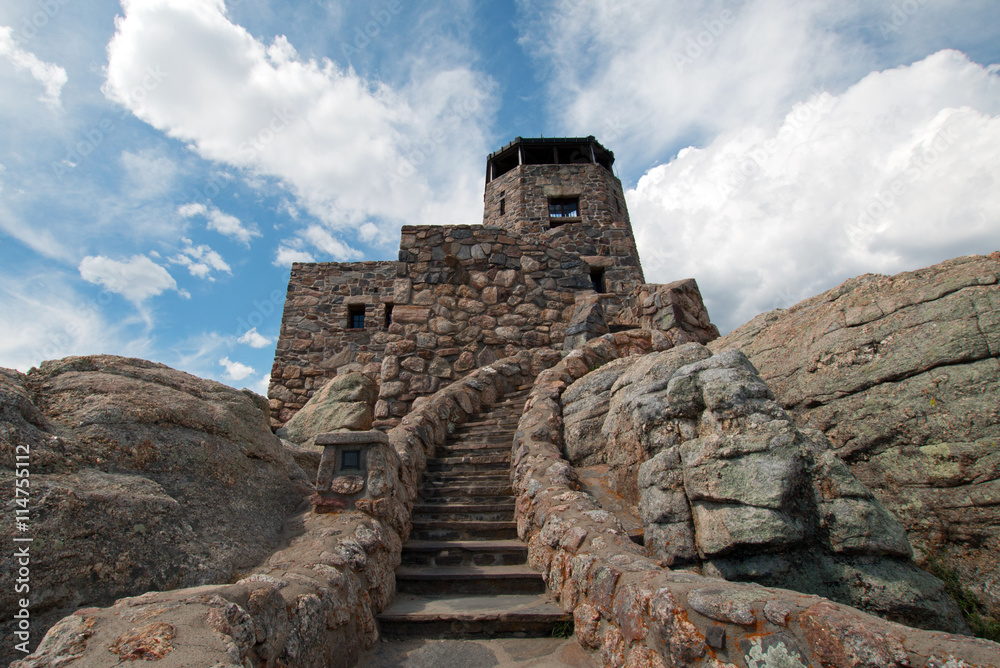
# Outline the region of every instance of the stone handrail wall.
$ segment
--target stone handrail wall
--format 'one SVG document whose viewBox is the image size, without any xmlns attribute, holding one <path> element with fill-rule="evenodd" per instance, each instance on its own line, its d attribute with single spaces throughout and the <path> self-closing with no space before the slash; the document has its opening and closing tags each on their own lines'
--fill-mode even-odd
<svg viewBox="0 0 1000 668">
<path fill-rule="evenodd" d="M 825 666 L 833 668 L 882 667 L 1000 666 L 1000 645 L 972 638 L 909 628 L 818 597 L 785 590 L 707 578 L 688 571 L 672 571 L 647 556 L 644 549 L 631 541 L 615 517 L 602 509 L 593 496 L 581 491 L 575 470 L 562 456 L 561 394 L 570 384 L 601 364 L 624 356 L 669 348 L 672 343 L 654 331 L 631 331 L 605 335 L 568 354 L 559 364 L 538 374 L 513 442 L 512 472 L 519 536 L 529 544 L 529 563 L 543 572 L 549 591 L 574 615 L 577 637 L 583 645 L 600 651 L 606 666 L 654 667 L 669 666 L 737 666 L 744 668 Z"/>
<path fill-rule="evenodd" d="M 525 352 L 479 369 L 429 397 L 419 399 L 411 412 L 388 434 L 395 456 L 383 472 L 395 494 L 373 504 L 375 517 L 358 512 L 304 515 L 302 533 L 248 576 L 233 584 L 214 585 L 145 594 L 120 600 L 108 608 L 82 608 L 53 626 L 32 655 L 11 665 L 17 668 L 56 667 L 72 662 L 92 668 L 119 665 L 122 661 L 156 660 L 159 666 L 203 665 L 218 668 L 283 665 L 299 668 L 322 668 L 355 665 L 361 652 L 378 639 L 375 615 L 391 603 L 395 593 L 395 570 L 410 529 L 409 518 L 428 455 L 470 416 L 529 382 L 546 365 L 545 358 Z"/>
</svg>

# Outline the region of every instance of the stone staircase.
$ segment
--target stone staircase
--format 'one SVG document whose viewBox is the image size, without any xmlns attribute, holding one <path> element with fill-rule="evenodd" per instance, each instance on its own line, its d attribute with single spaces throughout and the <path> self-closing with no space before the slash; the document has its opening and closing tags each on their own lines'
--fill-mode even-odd
<svg viewBox="0 0 1000 668">
<path fill-rule="evenodd" d="M 395 602 L 378 617 L 382 633 L 386 637 L 518 637 L 550 635 L 557 625 L 567 626 L 572 619 L 546 597 L 542 575 L 526 566 L 527 546 L 517 539 L 513 496 L 509 482 L 511 442 L 529 389 L 525 388 L 508 396 L 488 411 L 471 417 L 428 462 L 420 497 L 413 510 L 411 537 L 402 549 L 402 564 L 396 569 L 397 591 Z"/>
</svg>

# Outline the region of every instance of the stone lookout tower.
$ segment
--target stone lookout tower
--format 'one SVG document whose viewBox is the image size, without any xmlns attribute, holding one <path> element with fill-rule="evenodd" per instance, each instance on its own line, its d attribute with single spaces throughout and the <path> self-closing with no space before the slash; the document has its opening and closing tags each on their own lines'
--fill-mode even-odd
<svg viewBox="0 0 1000 668">
<path fill-rule="evenodd" d="M 536 239 L 552 247 L 580 256 L 588 265 L 596 292 L 625 295 L 644 280 L 620 180 L 613 174 L 614 154 L 602 146 L 593 136 L 583 138 L 517 138 L 488 157 L 483 224 L 507 228 L 521 237 Z"/>
<path fill-rule="evenodd" d="M 478 367 L 525 350 L 537 351 L 538 359 L 558 359 L 564 348 L 588 337 L 656 324 L 660 329 L 687 328 L 693 332 L 714 331 L 693 279 L 661 286 L 645 284 L 621 183 L 612 170 L 615 156 L 592 136 L 583 138 L 517 138 L 487 158 L 483 225 L 403 225 L 398 260 L 349 263 L 295 263 L 292 268 L 268 394 L 273 427 L 283 426 L 332 376 L 361 370 L 379 382 L 379 398 L 375 407 L 376 427 L 391 426 L 406 414 L 415 399 L 432 393 Z"/>
</svg>

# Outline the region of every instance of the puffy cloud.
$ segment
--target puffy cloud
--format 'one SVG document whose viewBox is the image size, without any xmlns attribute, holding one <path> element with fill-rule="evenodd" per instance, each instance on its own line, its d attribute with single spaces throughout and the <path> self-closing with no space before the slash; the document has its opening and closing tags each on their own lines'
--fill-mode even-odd
<svg viewBox="0 0 1000 668">
<path fill-rule="evenodd" d="M 293 263 L 310 263 L 316 261 L 314 255 L 301 249 L 282 244 L 276 251 L 275 258 L 272 264 L 279 267 L 289 266 Z"/>
<path fill-rule="evenodd" d="M 178 207 L 178 213 L 185 218 L 191 218 L 197 216 L 206 217 L 208 229 L 218 232 L 248 246 L 251 238 L 263 236 L 255 226 L 246 226 L 236 217 L 225 213 L 213 206 L 210 207 L 200 203 L 188 203 Z"/>
<path fill-rule="evenodd" d="M 201 203 L 188 203 L 178 207 L 178 212 L 182 217 L 189 218 L 200 215 L 203 216 L 208 216 L 208 210 L 207 206 Z"/>
<path fill-rule="evenodd" d="M 101 285 L 110 292 L 122 295 L 134 303 L 139 304 L 150 297 L 157 296 L 168 290 L 177 290 L 177 285 L 174 279 L 166 269 L 143 255 L 136 255 L 125 261 L 119 261 L 99 255 L 84 257 L 78 266 L 81 277 L 88 282 Z"/>
<path fill-rule="evenodd" d="M 647 280 L 668 281 L 691 275 L 698 279 L 714 320 L 724 331 L 739 325 L 761 311 L 785 306 L 830 287 L 853 275 L 873 271 L 892 273 L 924 266 L 958 255 L 996 251 L 1000 240 L 1000 106 L 1000 79 L 995 68 L 984 68 L 955 51 L 943 51 L 910 66 L 870 74 L 841 95 L 819 94 L 792 108 L 776 131 L 752 127 L 722 135 L 705 148 L 685 148 L 672 162 L 650 169 L 626 195 Z"/>
<path fill-rule="evenodd" d="M 241 336 L 238 340 L 239 343 L 248 345 L 253 348 L 263 348 L 269 345 L 273 342 L 272 339 L 265 337 L 256 331 L 258 330 L 254 327 Z"/>
<path fill-rule="evenodd" d="M 206 245 L 194 246 L 190 239 L 181 238 L 185 246 L 180 253 L 172 257 L 168 261 L 174 264 L 185 266 L 193 276 L 214 281 L 214 277 L 210 275 L 213 270 L 232 274 L 231 268 L 218 253 Z"/>
<path fill-rule="evenodd" d="M 32 77 L 45 88 L 45 93 L 38 98 L 44 103 L 55 108 L 61 108 L 61 91 L 68 79 L 66 71 L 60 66 L 42 61 L 32 53 L 24 50 L 13 40 L 13 29 L 5 26 L 0 26 L 0 56 L 4 56 L 19 70 L 27 70 Z"/>
<path fill-rule="evenodd" d="M 548 80 L 550 111 L 566 134 L 593 134 L 637 165 L 645 165 L 690 142 L 704 146 L 719 134 L 748 126 L 770 126 L 780 121 L 790 107 L 820 90 L 842 91 L 868 73 L 921 58 L 968 36 L 970 46 L 983 32 L 979 24 L 1000 17 L 997 8 L 958 0 L 901 3 L 831 2 L 827 0 L 705 0 L 697 2 L 665 2 L 655 0 L 518 0 L 523 45 L 538 61 Z"/>
<path fill-rule="evenodd" d="M 391 237 L 400 223 L 466 223 L 480 218 L 481 160 L 489 148 L 483 128 L 491 121 L 492 80 L 462 66 L 434 63 L 434 67 L 414 67 L 414 79 L 399 88 L 366 80 L 328 60 L 319 61 L 302 58 L 284 36 L 265 44 L 228 19 L 223 0 L 126 0 L 110 46 L 105 94 L 147 123 L 188 144 L 203 157 L 245 169 L 244 174 L 276 177 L 291 191 L 299 205 L 324 223 L 328 237 L 309 231 L 302 240 L 328 244 L 329 235 L 370 222 Z M 352 255 L 343 240 L 334 255 Z"/>
<path fill-rule="evenodd" d="M 253 368 L 239 362 L 232 361 L 226 356 L 219 360 L 219 364 L 225 367 L 227 377 L 234 381 L 240 381 L 247 377 L 257 373 Z"/>
<path fill-rule="evenodd" d="M 353 248 L 331 235 L 329 231 L 318 225 L 311 225 L 300 236 L 322 252 L 330 256 L 336 261 L 360 260 L 362 256 L 361 252 Z"/>
</svg>

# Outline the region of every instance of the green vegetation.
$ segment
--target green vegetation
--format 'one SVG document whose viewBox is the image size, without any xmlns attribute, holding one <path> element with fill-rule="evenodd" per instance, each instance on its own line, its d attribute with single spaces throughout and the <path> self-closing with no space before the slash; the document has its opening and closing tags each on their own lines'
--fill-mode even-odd
<svg viewBox="0 0 1000 668">
<path fill-rule="evenodd" d="M 551 633 L 551 637 L 556 638 L 569 638 L 573 636 L 574 632 L 574 623 L 572 618 L 566 620 L 557 622 L 554 626 Z"/>
<path fill-rule="evenodd" d="M 955 599 L 961 609 L 966 620 L 975 636 L 996 642 L 1000 642 L 1000 620 L 990 614 L 984 604 L 970 591 L 962 586 L 957 572 L 932 556 L 922 566 L 928 571 L 943 581 L 947 592 Z"/>
</svg>

